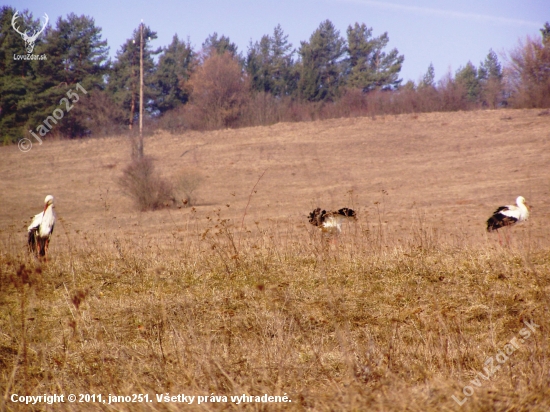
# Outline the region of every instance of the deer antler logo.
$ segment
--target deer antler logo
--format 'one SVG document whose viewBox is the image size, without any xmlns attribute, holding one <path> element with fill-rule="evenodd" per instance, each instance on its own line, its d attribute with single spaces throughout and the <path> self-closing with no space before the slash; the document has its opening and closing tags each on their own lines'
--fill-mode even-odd
<svg viewBox="0 0 550 412">
<path fill-rule="evenodd" d="M 25 42 L 26 46 L 25 46 L 28 53 L 31 54 L 35 46 L 35 42 L 39 35 L 43 32 L 46 27 L 48 23 L 49 19 L 48 15 L 45 12 L 45 22 L 41 30 L 36 32 L 31 36 L 27 35 L 27 31 L 23 32 L 19 31 L 18 27 L 15 26 L 15 23 L 18 17 L 18 12 L 16 11 L 12 18 L 12 26 L 15 31 L 22 37 Z"/>
</svg>

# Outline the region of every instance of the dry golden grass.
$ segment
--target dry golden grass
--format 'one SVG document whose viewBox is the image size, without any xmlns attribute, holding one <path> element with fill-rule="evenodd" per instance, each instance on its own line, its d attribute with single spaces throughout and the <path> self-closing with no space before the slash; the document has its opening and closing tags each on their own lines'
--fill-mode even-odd
<svg viewBox="0 0 550 412">
<path fill-rule="evenodd" d="M 184 406 L 190 410 L 380 410 L 387 411 L 494 410 L 541 411 L 550 409 L 549 331 L 550 261 L 549 228 L 550 118 L 535 111 L 487 111 L 363 118 L 189 134 L 182 136 L 158 135 L 146 141 L 145 152 L 157 158 L 157 166 L 168 179 L 180 176 L 181 170 L 196 170 L 205 179 L 196 192 L 196 207 L 139 213 L 115 184 L 130 156 L 127 143 L 118 138 L 46 143 L 24 154 L 14 147 L 0 148 L 2 181 L 0 230 L 0 393 L 3 410 L 26 409 L 10 401 L 11 394 L 148 394 L 153 403 L 107 405 L 94 403 L 39 405 L 34 410 L 180 410 L 183 404 L 157 402 L 154 394 L 219 395 L 288 395 L 292 403 L 207 403 Z M 37 261 L 25 252 L 25 230 L 29 217 L 38 211 L 46 194 L 56 195 L 57 223 L 47 263 Z M 503 202 L 510 203 L 521 193 L 533 207 L 531 221 L 514 228 L 512 245 L 503 247 L 484 231 L 485 219 Z M 307 223 L 306 214 L 317 205 L 327 208 L 349 206 L 359 211 L 358 223 L 347 226 L 337 244 L 326 244 Z M 488 357 L 495 357 L 524 327 L 528 319 L 539 325 L 489 380 L 473 384 Z M 451 398 L 464 399 L 463 386 L 472 387 L 473 393 L 461 407 Z"/>
</svg>

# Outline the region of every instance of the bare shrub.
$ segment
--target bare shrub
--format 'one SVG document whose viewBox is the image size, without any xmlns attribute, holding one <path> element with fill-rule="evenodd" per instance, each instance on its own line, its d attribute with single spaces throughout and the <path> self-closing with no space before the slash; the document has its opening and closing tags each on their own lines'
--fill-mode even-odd
<svg viewBox="0 0 550 412">
<path fill-rule="evenodd" d="M 437 89 L 434 86 L 428 85 L 427 86 L 419 87 L 419 89 L 414 92 L 414 101 L 413 105 L 414 109 L 410 111 L 421 112 L 428 112 L 440 110 L 440 96 Z"/>
<path fill-rule="evenodd" d="M 525 43 L 520 43 L 517 48 L 511 51 L 504 73 L 506 84 L 511 95 L 510 102 L 513 107 L 523 108 L 546 107 L 550 107 L 550 42 L 544 43 L 539 39 L 535 40 L 528 37 Z"/>
<path fill-rule="evenodd" d="M 157 122 L 156 125 L 159 129 L 165 130 L 173 134 L 182 133 L 191 128 L 190 123 L 187 118 L 186 114 L 187 106 L 181 106 L 174 109 L 169 110 L 165 113 L 162 116 Z"/>
<path fill-rule="evenodd" d="M 467 101 L 467 90 L 463 83 L 455 81 L 451 74 L 447 73 L 439 82 L 437 90 L 440 98 L 440 104 L 439 111 L 452 111 L 473 109 L 475 107 Z"/>
<path fill-rule="evenodd" d="M 243 107 L 241 117 L 239 120 L 239 126 L 246 126 L 269 125 L 284 121 L 288 121 L 290 118 L 289 114 L 293 103 L 291 98 L 287 96 L 277 97 L 270 93 L 262 92 L 256 92 L 247 100 L 247 104 Z"/>
<path fill-rule="evenodd" d="M 180 171 L 175 180 L 175 190 L 176 198 L 179 202 L 181 200 L 185 206 L 190 206 L 195 204 L 196 200 L 194 194 L 197 188 L 201 185 L 204 180 L 203 174 L 199 171 L 195 169 L 184 169 Z"/>
<path fill-rule="evenodd" d="M 505 96 L 501 79 L 489 79 L 483 86 L 481 93 L 481 98 L 484 105 L 491 109 L 496 109 L 505 103 Z"/>
<path fill-rule="evenodd" d="M 339 108 L 339 112 L 345 117 L 354 117 L 364 115 L 367 111 L 367 105 L 366 96 L 361 89 L 353 88 L 351 89 L 346 89 L 342 96 L 338 101 Z"/>
<path fill-rule="evenodd" d="M 175 204 L 175 199 L 172 185 L 164 179 L 155 171 L 153 159 L 149 156 L 145 156 L 141 158 L 134 158 L 130 164 L 123 170 L 123 174 L 118 183 L 125 194 L 133 199 L 137 207 L 142 211 L 149 210 L 155 210 L 164 207 L 170 206 Z"/>
</svg>

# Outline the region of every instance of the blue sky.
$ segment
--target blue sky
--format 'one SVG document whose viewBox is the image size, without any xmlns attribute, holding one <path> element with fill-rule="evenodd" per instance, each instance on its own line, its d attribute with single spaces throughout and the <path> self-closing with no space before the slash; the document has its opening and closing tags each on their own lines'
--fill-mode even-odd
<svg viewBox="0 0 550 412">
<path fill-rule="evenodd" d="M 401 75 L 404 80 L 419 81 L 431 62 L 434 66 L 437 80 L 449 71 L 453 72 L 470 61 L 477 67 L 492 48 L 503 62 L 503 55 L 518 45 L 518 41 L 528 36 L 540 36 L 539 30 L 550 17 L 550 3 L 546 0 L 476 0 L 448 1 L 423 0 L 417 1 L 395 0 L 279 0 L 273 1 L 251 0 L 206 0 L 194 1 L 110 0 L 73 0 L 69 2 L 55 2 L 40 0 L 23 0 L 7 4 L 21 11 L 27 9 L 36 17 L 48 13 L 51 25 L 60 17 L 72 13 L 94 17 L 97 26 L 102 28 L 103 38 L 108 40 L 111 56 L 115 56 L 116 52 L 142 20 L 159 34 L 152 47 L 167 46 L 175 33 L 182 39 L 189 39 L 195 49 L 199 49 L 208 35 L 216 32 L 227 36 L 238 46 L 238 50 L 245 53 L 251 40 L 257 41 L 265 34 L 272 34 L 275 26 L 279 23 L 295 48 L 299 47 L 301 41 L 307 40 L 323 20 L 330 19 L 344 38 L 347 26 L 359 22 L 371 27 L 375 36 L 387 31 L 390 39 L 389 48 L 396 48 L 406 57 Z"/>
</svg>

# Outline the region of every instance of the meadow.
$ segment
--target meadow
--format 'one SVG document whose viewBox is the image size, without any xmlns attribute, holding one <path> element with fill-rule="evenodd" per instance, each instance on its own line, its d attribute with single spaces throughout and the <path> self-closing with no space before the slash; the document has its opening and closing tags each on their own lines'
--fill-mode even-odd
<svg viewBox="0 0 550 412">
<path fill-rule="evenodd" d="M 550 114 L 540 110 L 488 110 L 482 111 L 352 118 L 180 134 L 158 133 L 145 138 L 145 151 L 165 179 L 195 187 L 191 201 L 141 213 L 117 184 L 130 158 L 130 145 L 126 137 L 46 142 L 23 154 L 16 146 L 0 147 L 0 402 L 1 410 L 142 410 L 487 411 L 550 411 L 549 321 L 550 275 Z M 57 221 L 47 261 L 39 261 L 26 251 L 26 228 L 48 193 L 55 196 Z M 512 228 L 510 244 L 485 231 L 485 221 L 499 205 L 512 204 L 522 194 L 531 208 L 530 221 Z M 317 206 L 327 209 L 350 207 L 357 211 L 358 220 L 345 225 L 338 240 L 327 241 L 307 220 L 308 213 Z M 64 403 L 26 405 L 12 401 L 14 396 L 65 395 Z M 147 402 L 109 402 L 113 395 L 129 397 L 148 394 Z M 67 401 L 68 394 L 91 395 L 73 403 Z M 267 396 L 279 396 L 280 402 L 269 402 Z"/>
</svg>

